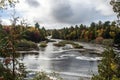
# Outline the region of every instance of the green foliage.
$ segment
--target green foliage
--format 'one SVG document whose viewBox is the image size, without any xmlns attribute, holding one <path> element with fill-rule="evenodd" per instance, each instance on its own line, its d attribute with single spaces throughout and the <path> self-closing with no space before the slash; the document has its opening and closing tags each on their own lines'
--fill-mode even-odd
<svg viewBox="0 0 120 80">
<path fill-rule="evenodd" d="M 113 7 L 113 11 L 117 14 L 118 21 L 116 22 L 118 23 L 117 26 L 120 26 L 120 19 L 119 21 L 120 17 L 120 1 L 118 0 L 111 0 L 110 3 Z M 120 38 L 117 37 L 120 37 L 120 29 L 116 29 L 115 33 L 117 33 L 114 37 L 114 43 L 119 44 L 120 46 Z"/>
<path fill-rule="evenodd" d="M 120 1 L 118 0 L 111 0 L 110 4 L 113 6 L 113 11 L 118 14 L 117 15 L 118 19 L 120 16 Z"/>
<path fill-rule="evenodd" d="M 51 80 L 47 75 L 47 74 L 43 72 L 38 72 L 40 73 L 37 73 L 35 77 L 33 77 L 35 78 L 31 80 Z"/>
<path fill-rule="evenodd" d="M 39 29 L 40 26 L 39 23 L 36 23 L 35 26 L 36 29 Z"/>
<path fill-rule="evenodd" d="M 13 80 L 13 76 L 14 77 L 10 69 L 5 67 L 4 68 L 4 64 L 0 62 L 0 77 L 4 78 L 2 79 L 5 80 Z"/>
<path fill-rule="evenodd" d="M 25 75 L 25 70 L 23 69 L 25 69 L 24 65 L 20 66 L 19 65 L 23 63 L 18 63 L 20 62 L 16 59 L 17 55 L 16 48 L 17 48 L 16 44 L 20 39 L 22 33 L 19 29 L 18 31 L 18 27 L 14 26 L 13 26 L 10 28 L 6 28 L 2 26 L 1 28 L 0 26 L 0 55 L 3 59 L 4 60 L 0 62 L 0 68 L 2 69 L 0 69 L 2 74 L 0 74 L 0 77 L 3 77 L 3 79 L 8 80 L 23 80 L 23 79 Z"/>
<path fill-rule="evenodd" d="M 40 43 L 40 47 L 46 47 L 47 46 L 47 42 L 45 41 Z"/>
<path fill-rule="evenodd" d="M 109 48 L 105 50 L 102 55 L 103 57 L 103 58 L 98 66 L 98 75 L 94 75 L 92 78 L 92 80 L 120 80 L 120 58 L 118 54 L 119 53 L 115 53 L 112 48 Z"/>
<path fill-rule="evenodd" d="M 38 28 L 30 27 L 25 29 L 27 30 L 25 31 L 23 36 L 22 37 L 23 39 L 30 40 L 34 42 L 39 43 L 41 41 L 45 40 L 46 35 L 46 31 L 47 30 Z"/>
<path fill-rule="evenodd" d="M 20 40 L 20 41 L 16 43 L 17 49 L 17 50 L 21 51 L 25 50 L 23 51 L 32 50 L 39 50 L 39 49 L 36 43 L 35 43 L 31 41 L 24 40 Z"/>
<path fill-rule="evenodd" d="M 109 39 L 107 40 L 112 39 L 114 40 L 114 43 L 119 44 L 120 42 L 120 37 L 119 39 L 120 35 L 120 28 L 116 26 L 118 25 L 116 23 L 115 21 L 111 22 L 109 21 L 105 21 L 104 23 L 100 21 L 97 23 L 92 22 L 90 26 L 86 27 L 86 26 L 82 24 L 79 26 L 77 25 L 73 27 L 74 26 L 68 27 L 70 28 L 66 28 L 55 30 L 57 29 L 53 30 L 52 31 L 52 38 L 58 39 L 71 40 L 78 40 L 83 41 L 81 40 L 85 41 L 90 42 L 99 38 L 100 36 L 103 40 L 105 39 Z M 102 44 L 102 41 L 101 42 Z"/>
<path fill-rule="evenodd" d="M 63 80 L 59 75 L 60 75 L 54 72 L 53 73 L 48 74 L 44 72 L 39 72 L 39 73 L 36 73 L 36 76 L 32 80 L 54 80 L 54 79 L 52 79 L 52 78 L 57 78 L 55 80 Z M 53 77 L 51 78 L 51 77 Z"/>
<path fill-rule="evenodd" d="M 60 39 L 58 38 L 60 38 L 60 34 L 59 31 L 57 31 L 56 29 L 52 31 L 52 38 Z"/>
<path fill-rule="evenodd" d="M 73 44 L 71 45 L 75 48 L 79 48 L 77 49 L 82 48 L 84 47 L 78 44 Z"/>
<path fill-rule="evenodd" d="M 71 41 L 60 41 L 59 43 L 55 43 L 54 46 L 63 47 L 67 44 L 71 44 L 73 47 L 74 48 L 82 48 L 84 47 L 80 45 Z"/>
<path fill-rule="evenodd" d="M 107 46 L 112 46 L 113 44 L 113 39 L 105 39 L 102 41 L 102 45 L 103 44 Z"/>
<path fill-rule="evenodd" d="M 18 4 L 18 0 L 1 0 L 0 3 L 0 8 L 3 8 L 1 9 L 5 8 L 9 7 L 7 6 L 14 7 L 17 2 Z"/>
<path fill-rule="evenodd" d="M 56 43 L 52 45 L 59 47 L 64 47 L 66 45 L 62 43 Z"/>
<path fill-rule="evenodd" d="M 118 35 L 117 33 L 114 39 L 114 43 L 119 44 L 120 46 L 120 32 L 118 32 Z"/>
</svg>

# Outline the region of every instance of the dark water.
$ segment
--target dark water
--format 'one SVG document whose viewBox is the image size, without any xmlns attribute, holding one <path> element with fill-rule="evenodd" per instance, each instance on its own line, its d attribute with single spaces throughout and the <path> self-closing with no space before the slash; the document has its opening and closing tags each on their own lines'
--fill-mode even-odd
<svg viewBox="0 0 120 80">
<path fill-rule="evenodd" d="M 67 46 L 63 48 L 64 47 L 57 47 L 53 46 L 53 42 L 49 42 L 47 47 L 45 48 L 40 48 L 39 54 L 22 54 L 20 58 L 21 58 L 22 62 L 24 62 L 27 68 L 27 70 L 38 71 L 44 71 L 49 73 L 51 72 L 55 72 L 61 74 L 59 75 L 65 79 L 63 80 L 80 80 L 81 78 L 85 78 L 82 80 L 89 80 L 89 79 L 93 74 L 97 74 L 97 66 L 99 62 L 100 59 L 101 61 L 101 57 L 98 55 L 94 53 L 100 53 L 102 49 L 102 47 L 98 45 L 94 46 L 96 45 L 81 43 L 79 44 L 84 45 L 85 49 L 71 49 L 72 47 L 71 45 L 67 45 Z"/>
</svg>

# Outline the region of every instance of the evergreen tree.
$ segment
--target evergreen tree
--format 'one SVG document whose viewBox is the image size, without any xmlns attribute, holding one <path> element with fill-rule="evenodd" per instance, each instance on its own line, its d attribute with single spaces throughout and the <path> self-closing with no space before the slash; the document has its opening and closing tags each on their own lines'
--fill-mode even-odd
<svg viewBox="0 0 120 80">
<path fill-rule="evenodd" d="M 35 28 L 38 29 L 39 29 L 40 26 L 39 23 L 35 23 Z"/>
</svg>

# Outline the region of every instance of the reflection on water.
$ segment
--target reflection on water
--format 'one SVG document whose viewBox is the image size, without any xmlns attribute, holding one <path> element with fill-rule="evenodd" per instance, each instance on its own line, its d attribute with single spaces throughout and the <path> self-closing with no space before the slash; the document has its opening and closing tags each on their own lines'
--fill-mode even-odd
<svg viewBox="0 0 120 80">
<path fill-rule="evenodd" d="M 46 48 L 44 48 L 40 47 L 41 52 L 42 51 L 45 51 Z"/>
<path fill-rule="evenodd" d="M 94 74 L 97 74 L 97 66 L 100 59 L 101 61 L 101 57 L 99 55 L 95 54 L 91 54 L 88 52 L 92 51 L 90 52 L 95 52 L 95 49 L 91 49 L 91 48 L 87 50 L 71 50 L 71 47 L 69 51 L 67 47 L 65 50 L 61 47 L 57 47 L 53 46 L 53 43 L 55 42 L 49 42 L 47 47 L 45 48 L 40 48 L 40 51 L 37 52 L 40 54 L 22 54 L 21 57 L 20 57 L 27 67 L 28 70 L 36 71 L 40 71 L 43 70 L 47 72 L 51 72 L 53 71 L 57 72 L 66 80 L 77 80 L 81 77 L 90 77 Z M 86 78 L 85 80 L 87 80 Z"/>
</svg>

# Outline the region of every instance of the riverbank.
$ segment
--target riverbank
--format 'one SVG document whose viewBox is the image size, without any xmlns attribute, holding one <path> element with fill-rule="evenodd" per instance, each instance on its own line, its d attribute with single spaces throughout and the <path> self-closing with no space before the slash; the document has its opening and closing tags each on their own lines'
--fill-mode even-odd
<svg viewBox="0 0 120 80">
<path fill-rule="evenodd" d="M 98 46 L 102 46 L 104 48 L 100 48 L 98 49 L 102 52 L 101 53 L 103 52 L 105 48 L 112 47 L 113 47 L 114 51 L 117 51 L 115 52 L 120 53 L 120 45 L 119 44 L 115 44 L 113 43 L 113 39 L 105 39 L 99 42 L 95 42 L 95 40 L 91 41 L 79 40 L 67 40 L 67 41 L 74 42 L 75 43 L 76 43 L 84 47 L 84 44 L 90 44 L 87 46 L 91 45 Z M 61 41 L 66 41 L 65 39 Z M 87 48 L 86 46 L 85 48 Z M 54 40 L 54 39 L 53 38 L 53 40 Z"/>
<path fill-rule="evenodd" d="M 23 44 L 19 43 L 20 44 L 18 50 L 17 49 L 18 53 L 22 53 L 26 54 L 24 53 L 33 54 L 39 54 L 39 51 L 42 50 L 46 49 L 46 48 L 50 42 L 51 43 L 53 44 L 52 46 L 51 44 L 51 48 L 53 45 L 57 47 L 61 47 L 60 48 L 62 51 L 71 50 L 85 51 L 86 49 L 86 51 L 89 50 L 91 54 L 101 54 L 102 53 L 104 48 L 103 49 L 103 45 L 90 43 L 75 41 L 67 41 L 56 39 L 52 39 L 48 41 L 49 42 L 45 41 L 40 43 L 35 43 L 28 41 L 30 42 L 26 41 L 21 43 Z M 99 48 L 97 48 L 94 46 L 99 46 Z M 94 48 L 94 52 L 92 51 Z M 23 46 L 20 46 L 21 45 Z M 32 45 L 34 46 L 31 46 Z"/>
<path fill-rule="evenodd" d="M 82 39 L 80 40 L 69 40 L 72 41 L 78 42 L 82 43 L 80 42 L 84 43 L 93 44 L 100 45 L 104 47 L 113 47 L 118 49 L 119 51 L 120 49 L 120 44 L 115 44 L 113 39 L 108 39 L 96 40 L 98 39 L 90 41 L 86 41 Z"/>
<path fill-rule="evenodd" d="M 77 48 L 80 49 L 84 47 L 76 43 L 72 42 L 74 41 L 69 41 L 63 40 L 65 41 L 59 41 L 59 42 L 52 45 L 59 47 L 63 47 L 68 44 L 72 45 L 73 48 Z"/>
</svg>

